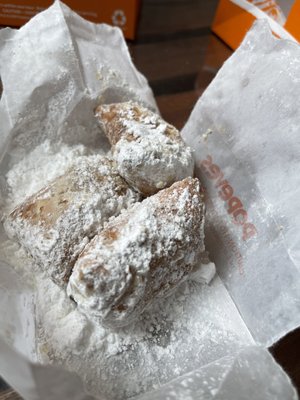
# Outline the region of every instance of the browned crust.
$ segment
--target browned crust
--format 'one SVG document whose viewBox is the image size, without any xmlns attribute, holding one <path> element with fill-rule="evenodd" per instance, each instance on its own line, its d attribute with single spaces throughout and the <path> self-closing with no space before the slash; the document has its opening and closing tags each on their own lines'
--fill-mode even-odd
<svg viewBox="0 0 300 400">
<path fill-rule="evenodd" d="M 129 141 L 133 141 L 137 139 L 129 132 L 123 122 L 131 120 L 141 123 L 147 117 L 157 115 L 150 110 L 134 102 L 126 102 L 124 103 L 117 103 L 106 105 L 99 105 L 94 113 L 104 128 L 104 132 L 108 139 L 111 145 L 115 145 L 120 139 L 122 137 Z M 174 126 L 168 124 L 164 134 L 174 141 L 180 141 L 181 139 L 179 132 Z M 164 123 L 163 118 L 159 120 Z"/>
</svg>

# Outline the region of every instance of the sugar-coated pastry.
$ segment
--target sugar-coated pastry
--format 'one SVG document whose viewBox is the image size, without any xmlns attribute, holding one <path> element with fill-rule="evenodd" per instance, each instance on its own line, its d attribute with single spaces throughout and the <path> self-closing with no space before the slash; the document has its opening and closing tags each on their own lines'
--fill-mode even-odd
<svg viewBox="0 0 300 400">
<path fill-rule="evenodd" d="M 96 110 L 96 115 L 104 131 L 112 146 L 112 151 L 113 157 L 116 162 L 118 171 L 123 178 L 133 187 L 146 196 L 151 195 L 162 189 L 167 187 L 177 181 L 193 175 L 194 164 L 191 149 L 185 145 L 177 129 L 173 126 L 167 123 L 158 115 L 146 108 L 134 102 L 119 103 L 99 106 Z"/>
<path fill-rule="evenodd" d="M 17 240 L 40 268 L 48 274 L 58 285 L 64 285 L 68 279 L 72 268 L 77 257 L 91 237 L 95 235 L 110 217 L 119 214 L 121 210 L 139 200 L 139 194 L 129 187 L 125 180 L 119 176 L 111 161 L 101 156 L 90 156 L 88 157 L 80 157 L 69 170 L 37 193 L 28 198 L 13 211 L 7 218 L 4 224 L 8 236 Z"/>
<path fill-rule="evenodd" d="M 111 327 L 119 327 L 127 325 L 136 319 L 141 312 L 153 302 L 155 298 L 166 296 L 191 273 L 199 260 L 199 256 L 204 250 L 204 205 L 200 192 L 200 184 L 198 179 L 188 178 L 180 181 L 137 204 L 109 221 L 101 232 L 88 244 L 80 255 L 75 265 L 67 287 L 68 294 L 75 300 L 81 310 L 88 315 L 96 317 L 105 325 Z"/>
</svg>

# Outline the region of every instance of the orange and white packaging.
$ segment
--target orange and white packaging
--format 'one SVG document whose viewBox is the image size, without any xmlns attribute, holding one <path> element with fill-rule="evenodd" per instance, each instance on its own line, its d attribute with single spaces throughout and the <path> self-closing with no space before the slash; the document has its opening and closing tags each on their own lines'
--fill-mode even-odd
<svg viewBox="0 0 300 400">
<path fill-rule="evenodd" d="M 137 23 L 140 3 L 140 0 L 112 0 L 108 1 L 102 0 L 87 0 L 83 1 L 77 0 L 66 0 L 65 2 L 82 16 L 90 21 L 98 23 L 105 23 L 120 27 L 123 31 L 125 37 L 129 39 L 134 39 L 135 37 Z M 0 3 L 0 25 L 17 26 L 21 26 L 22 25 L 35 15 L 50 6 L 53 2 L 53 0 L 11 0 L 7 1 L 3 0 Z"/>
<path fill-rule="evenodd" d="M 257 19 L 267 19 L 274 35 L 281 38 L 296 41 L 300 41 L 300 26 L 299 22 L 300 10 L 300 0 L 296 0 L 292 5 L 292 1 L 282 2 L 275 0 L 220 0 L 218 6 L 212 26 L 212 31 L 222 39 L 227 44 L 233 49 L 236 49 L 242 41 L 246 33 Z"/>
</svg>

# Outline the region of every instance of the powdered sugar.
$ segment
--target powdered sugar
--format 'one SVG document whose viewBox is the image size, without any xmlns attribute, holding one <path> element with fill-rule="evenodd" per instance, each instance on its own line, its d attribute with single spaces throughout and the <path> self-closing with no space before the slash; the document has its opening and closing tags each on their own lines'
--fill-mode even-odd
<svg viewBox="0 0 300 400">
<path fill-rule="evenodd" d="M 97 108 L 96 114 L 103 129 L 113 146 L 112 155 L 116 162 L 118 171 L 123 178 L 144 195 L 155 194 L 158 190 L 169 186 L 173 183 L 193 174 L 194 163 L 191 150 L 183 141 L 177 129 L 166 122 L 158 115 L 137 103 L 131 102 L 119 103 L 101 106 Z"/>
<path fill-rule="evenodd" d="M 81 144 L 72 146 L 72 147 L 62 143 L 56 144 L 51 144 L 49 140 L 45 140 L 30 152 L 10 169 L 6 175 L 6 179 L 8 187 L 8 198 L 7 202 L 8 207 L 8 211 L 12 209 L 27 197 L 35 193 L 59 175 L 61 175 L 67 170 L 77 157 L 90 154 L 91 150 Z"/>
<path fill-rule="evenodd" d="M 152 132 L 151 130 L 144 136 L 135 141 L 129 141 L 125 138 L 121 138 L 119 142 L 115 145 L 113 152 L 113 156 L 116 161 L 120 175 L 124 177 L 131 184 L 141 181 L 141 185 L 146 181 L 149 186 L 156 188 L 156 191 L 168 186 L 170 183 L 178 181 L 193 174 L 193 164 L 191 150 L 181 142 L 174 142 L 167 137 L 161 134 L 159 129 Z M 139 131 L 139 124 L 132 123 L 130 126 L 130 132 L 135 132 Z M 166 124 L 159 127 L 164 132 Z"/>
<path fill-rule="evenodd" d="M 110 399 L 123 400 L 155 388 L 184 373 L 211 362 L 223 356 L 234 353 L 245 344 L 251 342 L 251 338 L 220 280 L 216 278 L 211 286 L 203 286 L 190 281 L 184 283 L 170 296 L 157 302 L 151 309 L 140 316 L 137 322 L 125 328 L 114 330 L 108 329 L 83 315 L 65 293 L 50 281 L 43 280 L 39 285 L 37 309 L 39 321 L 39 347 L 43 362 L 53 362 L 78 373 L 84 380 L 87 390 L 96 396 L 105 395 Z"/>
<path fill-rule="evenodd" d="M 132 323 L 143 310 L 151 305 L 157 297 L 166 297 L 181 282 L 185 279 L 199 261 L 199 254 L 204 251 L 204 205 L 200 193 L 200 185 L 197 179 L 188 178 L 179 182 L 123 212 L 120 216 L 111 220 L 105 227 L 87 246 L 76 262 L 74 269 L 69 281 L 68 290 L 83 311 L 89 316 L 93 315 L 108 326 L 120 327 Z"/>
<path fill-rule="evenodd" d="M 9 246 L 7 241 L 4 245 L 6 253 L 2 249 L 1 258 L 5 256 L 6 260 L 24 274 L 37 288 L 37 301 L 36 305 L 38 344 L 40 361 L 58 364 L 72 371 L 76 371 L 83 380 L 88 391 L 96 396 L 103 394 L 112 399 L 122 400 L 155 388 L 182 374 L 237 350 L 241 346 L 250 342 L 251 338 L 220 280 L 216 277 L 211 286 L 202 286 L 192 282 L 185 282 L 171 296 L 161 299 L 139 317 L 136 323 L 121 329 L 112 330 L 104 327 L 96 320 L 88 318 L 82 314 L 74 302 L 69 299 L 64 289 L 59 287 L 33 267 L 32 262 L 22 251 L 17 251 L 16 244 Z M 43 185 L 44 174 L 39 175 L 40 164 L 36 164 L 32 169 L 26 167 L 26 159 L 23 164 L 15 165 L 9 173 L 10 177 L 17 176 L 14 172 L 14 168 L 18 168 L 21 173 L 26 171 L 26 179 L 22 180 L 22 187 L 18 188 L 16 182 L 11 178 L 12 187 L 8 189 L 11 195 L 6 204 L 13 200 L 14 193 L 20 197 L 23 192 L 25 197 L 32 190 L 31 181 L 36 179 L 36 185 Z M 62 166 L 47 158 L 47 152 L 41 145 L 40 150 L 46 154 L 45 159 L 53 177 L 59 175 Z M 78 157 L 73 147 L 60 149 L 66 154 L 70 154 L 70 159 Z M 53 152 L 55 159 L 63 160 L 64 156 L 57 149 L 57 153 Z M 186 200 L 185 193 L 179 199 L 181 206 Z M 42 155 L 37 150 L 37 158 Z"/>
<path fill-rule="evenodd" d="M 47 363 L 55 363 L 78 373 L 83 380 L 88 391 L 96 396 L 103 394 L 112 399 L 122 400 L 155 388 L 184 373 L 236 350 L 251 339 L 221 282 L 216 278 L 210 287 L 187 282 L 182 285 L 170 296 L 159 300 L 133 324 L 121 329 L 113 330 L 104 327 L 99 321 L 86 317 L 68 297 L 65 290 L 60 288 L 32 265 L 32 260 L 28 259 L 23 251 L 17 249 L 17 245 L 7 241 L 3 245 L 1 255 L 33 284 L 36 280 L 37 299 L 36 306 L 38 329 L 38 345 L 40 361 Z M 35 189 L 44 185 L 48 168 L 52 177 L 58 176 L 79 156 L 91 153 L 87 149 L 75 146 L 55 148 L 45 143 L 40 146 L 26 159 L 12 167 L 8 174 L 10 186 L 6 206 L 6 210 L 10 202 L 26 197 Z M 187 202 L 187 194 L 184 190 L 177 200 L 179 209 Z M 141 232 L 138 228 L 136 234 L 137 239 L 142 237 Z M 149 217 L 147 213 L 141 217 L 144 221 Z M 34 163 L 34 156 L 43 162 Z M 24 175 L 23 179 L 18 181 L 20 175 Z M 82 175 L 83 181 L 87 178 Z"/>
<path fill-rule="evenodd" d="M 35 195 L 30 197 L 10 214 L 5 222 L 5 230 L 11 238 L 15 238 L 33 258 L 37 266 L 50 275 L 59 285 L 63 285 L 69 277 L 71 270 L 78 255 L 83 249 L 91 238 L 100 230 L 104 223 L 112 216 L 119 214 L 121 210 L 139 200 L 138 194 L 128 187 L 127 183 L 118 175 L 111 161 L 101 155 L 79 157 L 75 159 L 66 173 L 57 178 Z"/>
</svg>

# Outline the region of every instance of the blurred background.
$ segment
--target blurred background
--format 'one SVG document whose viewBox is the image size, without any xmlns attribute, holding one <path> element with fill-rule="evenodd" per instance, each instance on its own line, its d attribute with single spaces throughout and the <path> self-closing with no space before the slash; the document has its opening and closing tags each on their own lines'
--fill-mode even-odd
<svg viewBox="0 0 300 400">
<path fill-rule="evenodd" d="M 143 0 L 138 25 L 136 42 L 128 43 L 135 64 L 140 71 L 147 77 L 155 95 L 159 107 L 163 117 L 178 128 L 182 128 L 190 113 L 196 101 L 213 78 L 222 64 L 231 55 L 231 50 L 224 43 L 211 33 L 210 27 L 218 4 L 218 0 L 167 0 L 163 1 L 153 0 Z"/>
</svg>

